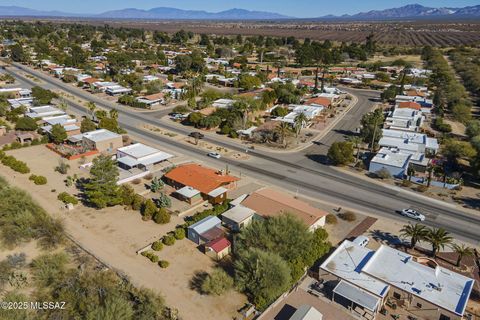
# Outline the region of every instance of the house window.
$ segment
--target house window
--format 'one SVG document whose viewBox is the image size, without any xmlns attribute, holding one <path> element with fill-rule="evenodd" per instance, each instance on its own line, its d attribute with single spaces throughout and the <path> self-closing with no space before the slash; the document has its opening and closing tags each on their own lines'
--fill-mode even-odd
<svg viewBox="0 0 480 320">
<path fill-rule="evenodd" d="M 393 296 L 395 299 L 401 299 L 401 295 L 399 293 L 395 292 L 394 291 Z"/>
<path fill-rule="evenodd" d="M 422 308 L 422 304 L 417 302 L 416 307 L 418 308 Z"/>
<path fill-rule="evenodd" d="M 439 319 L 440 320 L 450 320 L 451 318 L 450 317 L 443 314 L 442 313 Z"/>
</svg>

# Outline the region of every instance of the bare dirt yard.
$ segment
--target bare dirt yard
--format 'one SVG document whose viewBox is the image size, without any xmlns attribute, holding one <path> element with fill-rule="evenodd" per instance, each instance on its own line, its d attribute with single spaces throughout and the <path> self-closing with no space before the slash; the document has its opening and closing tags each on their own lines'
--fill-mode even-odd
<svg viewBox="0 0 480 320">
<path fill-rule="evenodd" d="M 37 186 L 28 180 L 29 174 L 21 175 L 0 164 L 0 175 L 5 177 L 11 184 L 28 191 L 36 201 L 52 215 L 62 217 L 65 223 L 67 233 L 81 246 L 111 267 L 128 276 L 134 285 L 149 288 L 164 295 L 167 305 L 181 310 L 180 315 L 185 319 L 232 319 L 236 312 L 246 301 L 245 296 L 233 291 L 221 297 L 202 295 L 190 288 L 190 282 L 197 271 L 209 272 L 215 265 L 214 261 L 199 251 L 193 243 L 186 239 L 176 242 L 174 246 L 165 248 L 157 253 L 161 260 L 167 260 L 171 265 L 166 269 L 162 269 L 141 255 L 137 255 L 136 251 L 174 229 L 181 219 L 174 216 L 169 224 L 163 225 L 142 221 L 139 212 L 124 209 L 120 206 L 99 210 L 80 205 L 68 212 L 57 198 L 58 193 L 66 191 L 72 194 L 76 193 L 75 187 L 66 187 L 64 181 L 66 176 L 54 171 L 54 167 L 58 165 L 60 157 L 43 146 L 36 146 L 6 152 L 29 165 L 32 174 L 45 176 L 48 180 L 47 185 Z M 78 161 L 70 161 L 69 175 L 87 176 L 86 172 L 80 171 Z"/>
</svg>

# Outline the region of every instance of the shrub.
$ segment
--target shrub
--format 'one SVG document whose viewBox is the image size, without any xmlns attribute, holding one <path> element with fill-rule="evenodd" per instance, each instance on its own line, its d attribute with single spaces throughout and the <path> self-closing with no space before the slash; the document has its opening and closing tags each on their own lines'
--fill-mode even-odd
<svg viewBox="0 0 480 320">
<path fill-rule="evenodd" d="M 145 251 L 141 253 L 141 255 L 149 259 L 150 261 L 155 263 L 159 261 L 159 257 L 151 251 Z"/>
<path fill-rule="evenodd" d="M 57 197 L 57 199 L 67 204 L 69 203 L 74 205 L 78 204 L 78 199 L 72 195 L 66 192 L 61 192 Z"/>
<path fill-rule="evenodd" d="M 428 189 L 429 188 L 425 185 L 420 185 L 415 189 L 419 192 L 423 192 L 422 193 L 427 191 Z"/>
<path fill-rule="evenodd" d="M 135 194 L 134 197 L 132 204 L 132 209 L 135 210 L 140 210 L 142 206 L 142 205 L 145 200 L 141 195 L 137 194 Z"/>
<path fill-rule="evenodd" d="M 201 285 L 201 291 L 206 294 L 213 295 L 220 295 L 224 293 L 228 290 L 232 288 L 234 283 L 233 278 L 228 275 L 224 270 L 217 268 L 212 271 L 212 273 L 207 275 Z"/>
<path fill-rule="evenodd" d="M 151 220 L 154 215 L 157 211 L 157 208 L 155 204 L 151 199 L 148 199 L 143 203 L 141 211 L 143 217 L 141 218 L 146 221 Z"/>
<path fill-rule="evenodd" d="M 165 236 L 164 236 L 162 241 L 164 245 L 170 246 L 174 245 L 175 241 L 175 237 L 172 235 L 167 235 Z"/>
<path fill-rule="evenodd" d="M 160 208 L 162 209 L 157 210 L 153 216 L 153 219 L 155 223 L 160 224 L 165 224 L 170 222 L 170 215 L 166 210 L 165 208 Z"/>
<path fill-rule="evenodd" d="M 150 173 L 145 176 L 144 177 L 145 180 L 152 180 L 153 179 L 153 175 L 154 174 Z"/>
<path fill-rule="evenodd" d="M 412 184 L 412 182 L 408 180 L 403 180 L 401 184 L 401 186 L 406 187 L 410 187 Z"/>
<path fill-rule="evenodd" d="M 33 181 L 36 185 L 43 185 L 47 184 L 47 178 L 43 176 L 39 176 L 32 174 L 31 176 L 30 174 L 29 180 Z"/>
<path fill-rule="evenodd" d="M 391 179 L 392 177 L 390 173 L 387 169 L 383 168 L 375 172 L 375 174 L 378 178 L 383 179 Z"/>
<path fill-rule="evenodd" d="M 133 203 L 136 195 L 133 188 L 130 185 L 124 184 L 122 186 L 121 184 L 120 191 L 122 200 L 122 204 L 126 206 L 132 206 Z"/>
<path fill-rule="evenodd" d="M 161 251 L 163 248 L 163 244 L 162 242 L 158 240 L 158 241 L 153 242 L 151 248 L 155 251 Z"/>
<path fill-rule="evenodd" d="M 180 240 L 184 239 L 186 235 L 185 229 L 183 228 L 177 228 L 176 230 L 175 228 L 174 235 L 175 239 Z"/>
<path fill-rule="evenodd" d="M 337 224 L 338 221 L 336 216 L 333 214 L 328 214 L 326 217 L 326 223 L 329 224 Z"/>
<path fill-rule="evenodd" d="M 55 167 L 55 171 L 60 173 L 61 174 L 67 174 L 68 170 L 70 167 L 70 165 L 65 162 L 66 161 L 60 160 L 58 166 Z"/>
<path fill-rule="evenodd" d="M 160 260 L 158 263 L 158 265 L 162 268 L 167 268 L 169 266 L 169 262 L 165 260 Z"/>
<path fill-rule="evenodd" d="M 141 183 L 141 179 L 135 179 L 132 181 L 132 185 L 133 184 L 137 185 Z"/>
<path fill-rule="evenodd" d="M 356 220 L 356 215 L 355 213 L 350 211 L 346 211 L 345 213 L 341 213 L 337 215 L 342 219 L 346 221 L 352 222 Z"/>
<path fill-rule="evenodd" d="M 161 192 L 157 201 L 157 203 L 160 208 L 170 208 L 171 206 L 171 200 L 166 194 L 162 193 Z"/>
<path fill-rule="evenodd" d="M 2 164 L 3 164 L 9 167 L 13 170 L 20 173 L 25 174 L 30 172 L 30 170 L 26 163 L 22 161 L 17 160 L 15 157 L 5 155 L 1 160 Z"/>
</svg>

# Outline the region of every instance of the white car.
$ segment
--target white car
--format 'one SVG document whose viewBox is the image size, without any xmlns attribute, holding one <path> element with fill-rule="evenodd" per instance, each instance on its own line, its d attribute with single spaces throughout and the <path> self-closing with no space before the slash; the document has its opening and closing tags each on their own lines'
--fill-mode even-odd
<svg viewBox="0 0 480 320">
<path fill-rule="evenodd" d="M 357 244 L 358 246 L 365 247 L 367 246 L 369 242 L 369 238 L 365 236 L 357 236 L 353 241 L 353 243 Z"/>
<path fill-rule="evenodd" d="M 413 209 L 403 209 L 401 212 L 402 215 L 406 217 L 414 219 L 420 221 L 425 221 L 425 216 L 419 212 Z"/>
<path fill-rule="evenodd" d="M 218 153 L 215 152 L 211 152 L 206 155 L 208 156 L 216 159 L 220 159 L 221 157 L 222 156 Z"/>
</svg>

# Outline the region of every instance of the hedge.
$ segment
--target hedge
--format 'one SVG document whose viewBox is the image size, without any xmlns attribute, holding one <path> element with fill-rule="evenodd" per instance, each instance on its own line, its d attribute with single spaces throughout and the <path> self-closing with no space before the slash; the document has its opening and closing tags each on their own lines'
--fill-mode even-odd
<svg viewBox="0 0 480 320">
<path fill-rule="evenodd" d="M 162 268 L 167 268 L 169 266 L 169 262 L 165 260 L 160 260 L 158 263 L 158 265 Z"/>
<path fill-rule="evenodd" d="M 4 155 L 1 160 L 2 164 L 7 166 L 11 168 L 11 169 L 15 171 L 23 174 L 30 173 L 30 170 L 26 163 L 22 161 L 17 160 L 15 157 L 11 156 Z"/>
<path fill-rule="evenodd" d="M 153 242 L 153 245 L 152 243 L 151 248 L 155 251 L 161 251 L 163 248 L 163 244 L 162 242 L 158 240 L 158 241 Z"/>
</svg>

